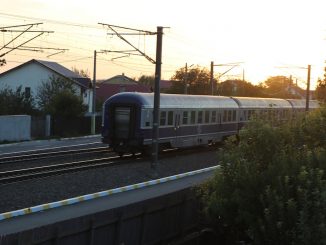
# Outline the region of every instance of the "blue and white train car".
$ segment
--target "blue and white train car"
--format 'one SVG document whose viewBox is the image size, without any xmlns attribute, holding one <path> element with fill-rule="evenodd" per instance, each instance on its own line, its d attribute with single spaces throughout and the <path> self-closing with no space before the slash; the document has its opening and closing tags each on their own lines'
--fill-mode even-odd
<svg viewBox="0 0 326 245">
<path fill-rule="evenodd" d="M 171 94 L 160 94 L 159 133 L 159 144 L 169 147 L 185 147 L 203 145 L 220 141 L 224 138 L 238 133 L 238 111 L 239 107 L 235 100 L 229 97 L 217 96 L 183 95 Z M 102 141 L 109 144 L 115 152 L 122 154 L 126 152 L 136 152 L 143 149 L 152 144 L 152 129 L 154 101 L 154 93 L 136 93 L 126 92 L 117 94 L 111 97 L 104 103 L 103 110 L 103 118 Z"/>
<path fill-rule="evenodd" d="M 178 148 L 210 144 L 218 142 L 231 135 L 236 135 L 241 127 L 254 115 L 261 116 L 271 120 L 275 117 L 286 120 L 293 115 L 305 110 L 305 100 L 291 100 L 267 98 L 231 97 L 217 96 L 195 95 L 161 94 L 160 99 L 159 124 L 159 146 L 174 147 Z M 143 151 L 150 147 L 152 143 L 153 111 L 154 93 L 138 93 L 126 92 L 117 94 L 109 98 L 103 105 L 102 142 L 108 144 L 113 150 L 121 155 L 126 152 L 134 152 Z M 310 109 L 314 109 L 319 107 L 317 101 L 310 101 Z"/>
</svg>

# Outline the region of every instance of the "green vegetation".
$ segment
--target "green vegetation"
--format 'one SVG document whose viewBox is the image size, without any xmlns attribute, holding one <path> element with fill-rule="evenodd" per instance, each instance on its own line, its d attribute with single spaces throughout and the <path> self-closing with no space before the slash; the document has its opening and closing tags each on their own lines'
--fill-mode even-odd
<svg viewBox="0 0 326 245">
<path fill-rule="evenodd" d="M 205 206 L 205 211 L 208 220 L 217 233 L 225 238 L 225 244 L 231 244 L 236 241 L 247 241 L 253 244 L 326 244 L 326 115 L 326 107 L 295 120 L 283 123 L 275 127 L 262 119 L 254 119 L 240 132 L 239 139 L 231 138 L 226 142 L 225 148 L 222 152 L 221 167 L 213 179 L 204 185 L 201 189 Z"/>
<path fill-rule="evenodd" d="M 37 111 L 35 107 L 34 101 L 32 96 L 27 96 L 22 90 L 22 86 L 19 86 L 15 91 L 9 88 L 7 88 L 0 90 L 0 115 L 11 115 L 26 114 L 33 115 L 37 113 Z"/>
</svg>

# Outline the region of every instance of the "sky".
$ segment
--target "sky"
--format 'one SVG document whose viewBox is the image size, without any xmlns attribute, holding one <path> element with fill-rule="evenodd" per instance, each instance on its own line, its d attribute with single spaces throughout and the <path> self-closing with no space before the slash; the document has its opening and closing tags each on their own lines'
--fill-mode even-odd
<svg viewBox="0 0 326 245">
<path fill-rule="evenodd" d="M 94 50 L 97 50 L 96 63 L 96 79 L 106 79 L 122 73 L 132 78 L 138 78 L 142 75 L 154 75 L 156 66 L 142 56 L 131 55 L 127 57 L 121 53 L 111 52 L 133 49 L 101 23 L 155 32 L 158 26 L 164 26 L 162 53 L 162 79 L 170 79 L 174 72 L 187 64 L 189 68 L 198 66 L 209 70 L 211 62 L 214 62 L 214 75 L 221 81 L 228 79 L 245 79 L 254 84 L 265 81 L 268 77 L 279 75 L 291 77 L 305 89 L 307 77 L 307 66 L 311 64 L 311 89 L 315 88 L 317 79 L 323 76 L 326 57 L 326 2 L 319 0 L 200 0 L 177 1 L 123 0 L 116 1 L 100 0 L 85 1 L 79 0 L 12 0 L 8 1 L 0 0 L 5 3 L 0 4 L 0 27 L 12 30 L 23 30 L 28 27 L 7 28 L 10 26 L 43 23 L 34 26 L 29 30 L 38 31 L 50 31 L 54 33 L 46 33 L 23 45 L 36 48 L 43 47 L 43 52 L 15 50 L 5 55 L 7 64 L 0 68 L 0 73 L 32 59 L 55 61 L 66 67 L 86 70 L 93 79 L 94 63 Z M 139 35 L 142 32 L 131 32 L 138 35 L 123 35 L 127 40 L 142 52 L 155 60 L 156 50 L 156 35 Z M 10 50 L 3 47 L 20 33 L 15 32 L 0 32 L 0 55 Z M 22 35 L 9 44 L 8 48 L 13 48 L 37 35 L 36 31 Z M 231 62 L 239 64 L 229 71 Z M 122 34 L 131 31 L 114 29 Z M 54 49 L 65 49 L 65 51 L 57 54 L 60 50 Z"/>
</svg>

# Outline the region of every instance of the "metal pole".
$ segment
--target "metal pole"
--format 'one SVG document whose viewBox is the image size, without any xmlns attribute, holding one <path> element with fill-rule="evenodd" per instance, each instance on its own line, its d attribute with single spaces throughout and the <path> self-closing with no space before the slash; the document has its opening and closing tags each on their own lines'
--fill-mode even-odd
<svg viewBox="0 0 326 245">
<path fill-rule="evenodd" d="M 155 77 L 154 98 L 154 102 L 153 121 L 152 142 L 152 158 L 151 167 L 152 169 L 156 169 L 158 161 L 158 149 L 159 127 L 159 119 L 160 97 L 160 87 L 161 73 L 162 51 L 162 43 L 163 27 L 157 27 L 157 35 L 156 56 Z"/>
<path fill-rule="evenodd" d="M 215 62 L 211 61 L 211 69 L 210 76 L 211 90 L 211 95 L 215 94 L 214 93 L 214 88 L 213 79 L 214 67 L 214 63 Z"/>
<path fill-rule="evenodd" d="M 187 82 L 188 78 L 187 80 L 188 77 L 187 64 L 186 62 L 185 66 L 185 70 L 184 81 L 185 79 L 184 83 L 185 81 L 184 87 L 185 85 L 184 90 L 184 94 L 187 94 L 188 93 L 187 84 L 188 86 Z"/>
<path fill-rule="evenodd" d="M 95 49 L 94 52 L 94 62 L 93 79 L 93 87 L 92 108 L 92 112 L 91 129 L 91 134 L 94 135 L 95 133 L 95 121 L 96 105 L 96 54 L 97 54 Z"/>
<path fill-rule="evenodd" d="M 308 68 L 307 81 L 306 97 L 306 106 L 305 110 L 308 111 L 309 109 L 310 89 L 310 77 L 311 69 L 311 65 L 308 65 Z"/>
</svg>

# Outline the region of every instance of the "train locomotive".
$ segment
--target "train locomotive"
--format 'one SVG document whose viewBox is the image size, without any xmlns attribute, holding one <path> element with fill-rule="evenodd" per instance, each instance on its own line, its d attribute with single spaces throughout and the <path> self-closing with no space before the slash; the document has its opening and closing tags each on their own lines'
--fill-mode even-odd
<svg viewBox="0 0 326 245">
<path fill-rule="evenodd" d="M 160 94 L 160 100 L 159 123 L 159 147 L 179 148 L 206 145 L 222 141 L 226 137 L 237 134 L 239 130 L 250 118 L 254 114 L 270 114 L 272 111 L 282 118 L 286 118 L 290 115 L 305 110 L 305 100 L 291 100 L 268 98 L 233 97 L 219 96 L 196 95 Z M 112 96 L 103 104 L 102 127 L 102 142 L 108 144 L 116 152 L 120 155 L 127 153 L 144 152 L 149 151 L 152 144 L 152 129 L 153 119 L 154 97 L 154 93 L 123 92 Z M 318 107 L 317 101 L 310 101 L 310 109 Z"/>
</svg>

